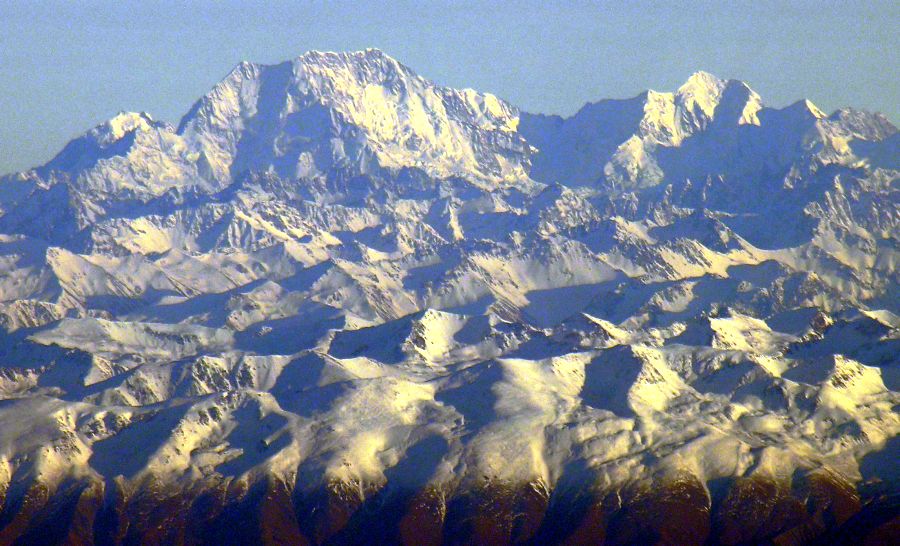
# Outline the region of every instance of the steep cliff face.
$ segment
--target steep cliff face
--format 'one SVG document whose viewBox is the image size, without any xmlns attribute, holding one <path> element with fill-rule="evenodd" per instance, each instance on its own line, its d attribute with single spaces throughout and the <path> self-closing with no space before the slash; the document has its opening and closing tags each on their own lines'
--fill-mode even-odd
<svg viewBox="0 0 900 546">
<path fill-rule="evenodd" d="M 677 91 L 588 104 L 571 118 L 525 114 L 493 95 L 439 87 L 376 49 L 352 53 L 310 53 L 276 66 L 241 63 L 174 126 L 126 112 L 76 138 L 45 166 L 0 178 L 0 543 L 525 543 L 798 543 L 896 535 L 900 328 L 897 268 L 900 243 L 896 128 L 883 116 L 849 109 L 826 115 L 808 101 L 772 110 L 746 84 L 696 72 Z"/>
</svg>

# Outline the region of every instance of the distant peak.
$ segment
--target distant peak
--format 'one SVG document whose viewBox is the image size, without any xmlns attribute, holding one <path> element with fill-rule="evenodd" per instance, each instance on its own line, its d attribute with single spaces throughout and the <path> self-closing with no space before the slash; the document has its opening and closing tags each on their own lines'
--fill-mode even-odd
<svg viewBox="0 0 900 546">
<path fill-rule="evenodd" d="M 704 71 L 697 71 L 690 76 L 676 91 L 676 95 L 681 96 L 708 97 L 718 97 L 726 87 L 729 82 Z"/>
<path fill-rule="evenodd" d="M 821 119 L 828 116 L 822 111 L 813 103 L 809 99 L 804 99 L 802 102 L 804 107 L 811 113 L 816 117 Z"/>
<path fill-rule="evenodd" d="M 740 124 L 758 124 L 757 112 L 762 108 L 762 102 L 758 94 L 754 91 L 743 81 L 732 79 L 722 79 L 708 72 L 702 71 L 697 71 L 689 77 L 686 81 L 675 93 L 676 101 L 681 103 L 690 112 L 698 113 L 702 116 L 711 119 L 721 104 L 728 113 L 727 117 Z"/>
<path fill-rule="evenodd" d="M 225 78 L 218 85 L 224 85 L 228 82 L 238 82 L 247 79 L 251 79 L 256 77 L 260 71 L 261 65 L 253 62 L 244 60 L 235 65 Z"/>
<path fill-rule="evenodd" d="M 112 142 L 120 139 L 128 133 L 137 129 L 146 129 L 156 124 L 152 117 L 146 112 L 131 112 L 121 111 L 112 118 L 97 126 L 89 133 L 100 142 L 105 143 Z"/>
<path fill-rule="evenodd" d="M 710 73 L 702 70 L 693 73 L 685 82 L 681 87 L 702 86 L 711 86 L 724 84 L 725 81 Z"/>
<path fill-rule="evenodd" d="M 377 48 L 367 48 L 364 50 L 353 52 L 354 55 L 361 55 L 367 57 L 388 58 L 392 60 L 396 60 L 382 50 Z"/>
<path fill-rule="evenodd" d="M 693 73 L 677 91 L 676 95 L 719 95 L 726 89 L 743 89 L 754 95 L 755 93 L 746 82 L 734 79 L 723 79 L 705 71 L 698 71 Z"/>
<path fill-rule="evenodd" d="M 301 55 L 298 60 L 305 63 L 336 62 L 387 62 L 393 64 L 400 64 L 397 60 L 392 57 L 381 50 L 376 48 L 368 48 L 364 50 L 345 52 L 340 52 L 311 50 Z"/>
<path fill-rule="evenodd" d="M 808 99 L 802 99 L 788 106 L 785 110 L 794 111 L 808 115 L 810 115 L 817 119 L 823 119 L 828 116 L 823 112 L 813 103 Z"/>
<path fill-rule="evenodd" d="M 375 57 L 390 57 L 384 51 L 378 48 L 366 48 L 361 50 L 349 51 L 316 50 L 310 50 L 302 54 L 300 57 L 309 57 L 334 56 Z"/>
<path fill-rule="evenodd" d="M 152 117 L 149 113 L 142 111 L 143 112 L 120 111 L 109 121 L 141 120 L 142 119 L 146 121 L 153 121 Z"/>
<path fill-rule="evenodd" d="M 884 115 L 880 113 L 852 108 L 841 108 L 830 115 L 829 120 L 840 124 L 853 132 L 860 138 L 868 140 L 881 140 L 897 133 L 897 127 Z"/>
<path fill-rule="evenodd" d="M 382 82 L 398 78 L 417 77 L 416 73 L 392 57 L 378 49 L 367 49 L 362 51 L 344 52 L 332 52 L 310 51 L 297 58 L 295 62 L 306 73 L 316 74 L 326 79 L 334 79 L 338 73 L 357 81 Z"/>
<path fill-rule="evenodd" d="M 679 87 L 674 96 L 675 102 L 689 112 L 693 121 L 687 121 L 691 125 L 701 126 L 705 124 L 704 119 L 711 119 L 726 87 L 727 82 L 718 78 L 707 72 L 699 71 L 691 75 L 685 83 Z"/>
</svg>

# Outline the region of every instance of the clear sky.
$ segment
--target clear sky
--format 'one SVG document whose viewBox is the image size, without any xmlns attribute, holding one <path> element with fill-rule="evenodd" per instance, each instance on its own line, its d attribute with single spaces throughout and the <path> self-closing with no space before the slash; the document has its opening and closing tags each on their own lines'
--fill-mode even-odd
<svg viewBox="0 0 900 546">
<path fill-rule="evenodd" d="M 121 110 L 148 111 L 157 118 L 176 123 L 189 106 L 240 61 L 279 62 L 311 50 L 354 50 L 377 46 L 426 77 L 446 85 L 492 92 L 531 112 L 571 114 L 587 101 L 633 96 L 644 89 L 673 90 L 697 69 L 747 81 L 769 105 L 779 107 L 807 97 L 826 111 L 848 105 L 885 112 L 896 124 L 900 118 L 900 89 L 898 69 L 900 2 L 808 2 L 804 1 L 706 2 L 524 2 L 496 0 L 444 2 L 421 0 L 417 2 L 259 2 L 227 0 L 201 2 L 0 0 L 0 173 L 23 169 L 45 162 L 70 139 Z"/>
</svg>

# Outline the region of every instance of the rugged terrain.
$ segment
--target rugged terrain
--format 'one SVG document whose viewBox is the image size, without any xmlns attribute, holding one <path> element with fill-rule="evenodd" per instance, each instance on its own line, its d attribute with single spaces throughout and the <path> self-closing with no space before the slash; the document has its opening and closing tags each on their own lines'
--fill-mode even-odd
<svg viewBox="0 0 900 546">
<path fill-rule="evenodd" d="M 528 114 L 493 95 L 438 86 L 376 49 L 353 53 L 311 53 L 278 65 L 240 64 L 173 126 L 143 113 L 122 113 L 74 140 L 45 165 L 0 180 L 0 544 L 457 543 L 877 543 L 898 537 L 900 397 L 900 134 L 884 116 L 849 108 L 826 115 L 809 101 L 772 109 L 746 84 L 696 72 L 679 89 L 587 104 L 570 118 Z"/>
</svg>

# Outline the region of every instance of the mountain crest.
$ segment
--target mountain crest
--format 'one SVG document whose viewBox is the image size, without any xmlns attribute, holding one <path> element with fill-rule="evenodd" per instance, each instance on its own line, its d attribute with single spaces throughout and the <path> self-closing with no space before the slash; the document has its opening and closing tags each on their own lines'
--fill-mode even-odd
<svg viewBox="0 0 900 546">
<path fill-rule="evenodd" d="M 763 107 L 760 96 L 744 82 L 737 80 L 724 80 L 702 70 L 690 76 L 686 82 L 676 91 L 674 100 L 682 112 L 682 118 L 686 124 L 685 131 L 690 132 L 704 129 L 716 119 L 729 124 L 759 124 L 757 114 Z"/>
<path fill-rule="evenodd" d="M 372 49 L 353 53 L 309 52 L 290 62 L 273 65 L 242 64 L 193 107 L 178 129 L 208 161 L 216 178 L 223 182 L 245 170 L 273 170 L 288 178 L 322 176 L 336 169 L 349 168 L 363 174 L 412 167 L 438 177 L 458 176 L 490 184 L 527 178 L 529 148 L 516 132 L 519 111 L 492 95 L 441 87 L 421 77 L 379 50 Z"/>
<path fill-rule="evenodd" d="M 144 112 L 124 112 L 119 113 L 111 119 L 92 130 L 91 134 L 97 138 L 98 142 L 105 143 L 113 142 L 122 138 L 129 132 L 136 130 L 146 130 L 156 123 L 148 113 Z"/>
<path fill-rule="evenodd" d="M 698 71 L 691 75 L 688 79 L 675 93 L 675 100 L 691 113 L 699 109 L 706 118 L 711 119 L 722 95 L 729 82 L 718 78 L 708 72 Z"/>
</svg>

